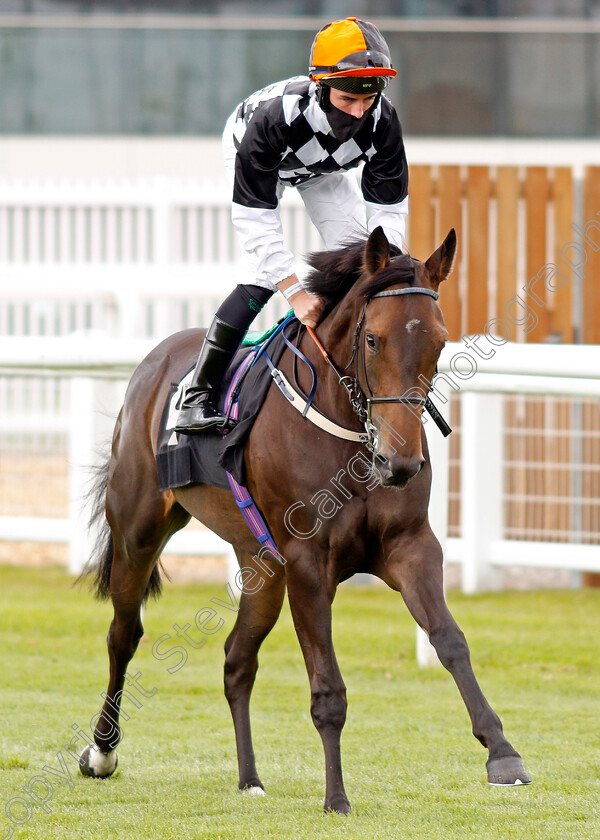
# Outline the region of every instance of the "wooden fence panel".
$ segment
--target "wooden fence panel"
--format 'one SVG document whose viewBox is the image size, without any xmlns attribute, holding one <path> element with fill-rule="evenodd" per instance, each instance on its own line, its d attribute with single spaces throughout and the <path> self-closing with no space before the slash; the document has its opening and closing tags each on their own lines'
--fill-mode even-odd
<svg viewBox="0 0 600 840">
<path fill-rule="evenodd" d="M 600 273 L 600 251 L 595 251 L 593 245 L 588 245 L 586 249 L 587 255 L 587 261 L 580 269 L 585 275 L 583 282 L 583 308 L 582 339 L 584 343 L 600 343 L 600 285 L 599 281 Z M 596 242 L 600 241 L 595 225 L 600 225 L 600 216 L 596 215 L 600 212 L 600 167 L 587 167 L 585 173 L 584 183 L 583 222 L 584 231 L 589 234 L 588 243 L 590 239 Z"/>
<path fill-rule="evenodd" d="M 525 176 L 526 240 L 525 264 L 527 293 L 521 290 L 520 297 L 527 302 L 527 313 L 523 313 L 526 320 L 523 329 L 525 340 L 529 342 L 543 341 L 549 334 L 549 321 L 546 291 L 543 276 L 540 279 L 539 273 L 547 261 L 547 205 L 549 192 L 547 167 L 528 167 Z"/>
<path fill-rule="evenodd" d="M 488 320 L 488 303 L 489 203 L 491 187 L 489 168 L 484 166 L 474 166 L 469 168 L 467 176 L 467 210 L 468 214 L 467 225 L 467 269 L 468 281 L 466 310 L 466 328 L 468 335 L 482 332 Z"/>
<path fill-rule="evenodd" d="M 447 281 L 443 283 L 440 289 L 440 304 L 444 314 L 444 318 L 449 335 L 449 340 L 454 341 L 460 340 L 462 336 L 462 304 L 459 277 L 463 239 L 462 212 L 462 190 L 460 166 L 440 166 L 438 177 L 439 222 L 437 238 L 441 243 L 451 229 L 455 229 L 457 237 L 457 248 L 453 270 Z"/>
<path fill-rule="evenodd" d="M 584 245 L 588 260 L 579 268 L 579 272 L 584 275 L 582 282 L 583 309 L 582 316 L 582 339 L 584 343 L 600 343 L 600 285 L 598 281 L 600 274 L 600 251 L 595 250 L 596 245 L 600 240 L 597 226 L 600 226 L 600 171 L 600 167 L 588 167 L 585 171 L 584 181 L 583 220 Z M 581 515 L 583 528 L 597 531 L 599 527 L 598 520 L 600 492 L 599 482 L 600 458 L 598 438 L 600 431 L 600 420 L 597 406 L 583 405 L 583 417 L 582 458 L 586 468 L 581 481 L 582 488 Z M 587 585 L 600 586 L 600 574 L 586 573 L 583 580 Z"/>
<path fill-rule="evenodd" d="M 552 196 L 554 211 L 554 258 L 547 274 L 547 284 L 556 288 L 549 295 L 550 318 L 549 329 L 553 339 L 565 343 L 572 343 L 575 338 L 573 303 L 574 299 L 574 285 L 578 280 L 563 261 L 559 260 L 557 256 L 567 243 L 573 239 L 574 232 L 570 226 L 574 218 L 574 191 L 572 170 L 567 167 L 559 167 L 555 169 Z M 556 269 L 553 278 L 549 273 Z"/>
<path fill-rule="evenodd" d="M 411 168 L 409 227 L 409 244 L 412 255 L 425 259 L 453 226 L 457 231 L 458 249 L 452 281 L 441 288 L 440 299 L 451 340 L 460 340 L 464 333 L 482 332 L 491 315 L 504 321 L 510 329 L 511 340 L 532 342 L 555 341 L 570 343 L 578 338 L 574 310 L 575 290 L 580 280 L 560 257 L 565 246 L 577 239 L 571 226 L 575 217 L 574 171 L 571 167 L 474 166 L 470 167 L 417 165 Z M 600 322 L 593 313 L 600 310 L 600 287 L 589 278 L 600 275 L 600 246 L 597 252 L 589 244 L 585 292 L 585 317 L 581 332 L 589 342 L 600 343 Z M 594 225 L 593 236 L 600 245 L 600 167 L 588 167 L 584 186 L 586 220 Z M 490 257 L 495 262 L 490 275 Z"/>
<path fill-rule="evenodd" d="M 497 224 L 497 275 L 495 317 L 504 318 L 504 308 L 517 292 L 518 217 L 518 211 L 520 188 L 518 167 L 514 166 L 498 167 L 496 180 Z"/>
<path fill-rule="evenodd" d="M 577 239 L 572 227 L 575 216 L 574 174 L 571 167 L 497 167 L 421 166 L 411 169 L 410 244 L 412 254 L 425 259 L 453 226 L 465 258 L 455 264 L 454 279 L 441 287 L 440 300 L 451 339 L 460 341 L 464 333 L 482 332 L 491 315 L 504 321 L 514 341 L 541 342 L 550 340 L 570 343 L 578 337 L 573 306 L 580 278 L 559 258 L 564 247 Z M 587 534 L 586 540 L 594 542 L 600 529 L 600 411 L 583 401 L 578 409 L 577 401 L 519 395 L 506 401 L 505 536 L 520 539 L 539 539 L 549 533 L 552 540 L 567 541 L 569 534 Z M 593 278 L 600 276 L 600 250 L 588 243 L 582 333 L 588 342 L 600 343 L 600 292 Z M 584 223 L 591 224 L 590 237 L 600 243 L 600 166 L 586 170 Z M 449 514 L 450 534 L 460 534 L 459 460 L 456 449 L 461 430 L 456 401 L 452 411 L 456 432 L 451 460 Z M 600 576 L 584 575 L 586 584 L 596 583 Z M 575 261 L 581 252 L 574 251 L 571 256 Z M 524 304 L 515 303 L 517 293 Z"/>
<path fill-rule="evenodd" d="M 410 253 L 417 259 L 426 260 L 435 248 L 435 222 L 434 189 L 432 167 L 425 165 L 417 165 L 410 168 L 409 226 L 409 245 Z"/>
</svg>

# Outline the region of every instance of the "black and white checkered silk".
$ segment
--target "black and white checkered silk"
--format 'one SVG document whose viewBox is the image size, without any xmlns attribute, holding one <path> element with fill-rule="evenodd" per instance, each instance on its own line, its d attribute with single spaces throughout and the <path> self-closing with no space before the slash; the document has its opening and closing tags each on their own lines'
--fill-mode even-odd
<svg viewBox="0 0 600 840">
<path fill-rule="evenodd" d="M 246 206 L 269 208 L 277 206 L 277 182 L 287 186 L 296 186 L 316 176 L 353 169 L 363 162 L 362 191 L 366 201 L 386 205 L 397 204 L 406 197 L 408 177 L 400 124 L 394 108 L 384 96 L 362 120 L 358 133 L 342 143 L 334 135 L 327 119 L 316 98 L 317 86 L 306 77 L 300 76 L 273 84 L 253 94 L 237 107 L 233 127 L 234 143 L 238 151 L 233 201 Z"/>
<path fill-rule="evenodd" d="M 311 219 L 327 248 L 337 247 L 350 238 L 365 235 L 380 224 L 391 242 L 403 249 L 408 201 L 408 173 L 400 123 L 391 103 L 384 96 L 357 121 L 356 132 L 345 142 L 337 139 L 317 99 L 317 86 L 306 77 L 296 77 L 274 84 L 253 94 L 238 106 L 227 122 L 222 136 L 226 169 L 233 182 L 232 220 L 244 255 L 244 266 L 237 280 L 274 289 L 279 282 L 295 273 L 295 255 L 285 246 L 279 200 L 285 187 L 297 187 Z M 350 170 L 363 164 L 360 190 L 357 180 Z"/>
</svg>

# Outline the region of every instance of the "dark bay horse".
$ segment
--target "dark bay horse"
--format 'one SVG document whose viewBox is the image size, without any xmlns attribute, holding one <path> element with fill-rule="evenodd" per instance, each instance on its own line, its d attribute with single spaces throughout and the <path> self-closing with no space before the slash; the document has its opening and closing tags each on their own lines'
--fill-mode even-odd
<svg viewBox="0 0 600 840">
<path fill-rule="evenodd" d="M 473 674 L 467 642 L 446 606 L 442 580 L 442 550 L 428 523 L 431 468 L 420 414 L 446 335 L 436 290 L 450 272 L 456 245 L 454 230 L 424 264 L 408 255 L 393 254 L 380 227 L 365 242 L 313 256 L 309 288 L 328 302 L 317 333 L 333 364 L 327 363 L 309 334 L 304 333 L 299 348 L 312 362 L 319 376 L 315 404 L 321 413 L 346 429 L 365 432 L 365 405 L 370 417 L 371 451 L 362 443 L 333 436 L 302 417 L 273 386 L 252 428 L 245 452 L 246 483 L 273 536 L 283 561 L 260 566 L 262 585 L 243 586 L 235 625 L 225 644 L 225 691 L 235 726 L 241 791 L 264 793 L 256 768 L 250 731 L 249 705 L 260 645 L 277 621 L 286 590 L 310 681 L 312 719 L 322 739 L 326 764 L 325 809 L 345 813 L 350 809 L 342 779 L 340 738 L 346 715 L 346 691 L 333 648 L 331 607 L 338 584 L 359 571 L 374 574 L 400 593 L 417 623 L 425 630 L 442 663 L 452 674 L 471 718 L 473 735 L 488 749 L 488 782 L 501 785 L 528 784 L 531 780 L 520 757 L 503 734 L 501 721 L 487 702 Z M 203 330 L 188 330 L 168 338 L 147 356 L 132 377 L 114 432 L 111 457 L 102 491 L 107 523 L 97 575 L 97 594 L 112 598 L 115 614 L 109 630 L 110 683 L 94 735 L 96 746 L 85 748 L 79 764 L 85 775 L 108 776 L 116 769 L 116 720 L 127 668 L 142 634 L 140 609 L 144 600 L 161 589 L 157 561 L 170 536 L 194 517 L 233 545 L 242 569 L 259 571 L 258 545 L 228 491 L 198 484 L 164 492 L 159 491 L 155 458 L 159 422 L 169 388 L 200 348 Z M 286 349 L 279 366 L 290 381 L 294 378 L 293 353 Z M 306 394 L 312 385 L 308 371 L 300 366 L 296 383 Z"/>
</svg>

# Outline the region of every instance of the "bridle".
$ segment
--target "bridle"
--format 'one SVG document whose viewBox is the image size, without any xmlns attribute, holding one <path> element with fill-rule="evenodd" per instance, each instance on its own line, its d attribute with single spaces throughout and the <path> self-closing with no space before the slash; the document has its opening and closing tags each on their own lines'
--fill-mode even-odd
<svg viewBox="0 0 600 840">
<path fill-rule="evenodd" d="M 340 372 L 311 327 L 307 327 L 308 332 L 316 343 L 321 353 L 334 372 L 340 385 L 346 390 L 352 407 L 360 421 L 365 427 L 368 436 L 367 447 L 374 451 L 376 427 L 372 423 L 372 405 L 387 403 L 404 404 L 426 409 L 446 437 L 452 431 L 428 396 L 421 397 L 398 395 L 375 396 L 368 382 L 365 347 L 366 335 L 362 340 L 367 308 L 372 299 L 413 294 L 427 295 L 437 301 L 439 297 L 438 293 L 425 287 L 409 287 L 383 291 L 373 295 L 365 302 L 355 328 L 351 358 L 342 371 L 347 371 L 355 361 L 355 377 Z M 365 391 L 361 385 L 361 372 Z"/>
</svg>

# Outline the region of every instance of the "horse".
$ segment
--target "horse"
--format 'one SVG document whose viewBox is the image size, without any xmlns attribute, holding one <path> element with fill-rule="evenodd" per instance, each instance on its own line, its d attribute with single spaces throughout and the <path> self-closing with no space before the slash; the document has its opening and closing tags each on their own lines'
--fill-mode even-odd
<svg viewBox="0 0 600 840">
<path fill-rule="evenodd" d="M 314 403 L 321 415 L 355 434 L 346 440 L 313 424 L 296 411 L 277 388 L 271 387 L 252 427 L 244 453 L 247 486 L 277 545 L 279 562 L 268 563 L 268 575 L 256 541 L 229 491 L 201 483 L 160 492 L 155 457 L 160 422 L 169 387 L 198 351 L 205 332 L 192 328 L 168 337 L 143 360 L 131 378 L 114 431 L 111 454 L 98 493 L 97 514 L 104 518 L 95 583 L 98 597 L 111 597 L 114 613 L 108 636 L 110 679 L 93 740 L 80 755 L 80 768 L 84 775 L 107 777 L 117 767 L 118 715 L 128 667 L 143 632 L 140 608 L 149 596 L 160 594 L 159 557 L 170 537 L 194 517 L 233 546 L 244 575 L 235 624 L 225 643 L 224 683 L 235 731 L 241 792 L 264 795 L 264 787 L 257 772 L 250 730 L 249 702 L 257 669 L 259 647 L 278 619 L 286 591 L 310 683 L 312 720 L 322 740 L 326 765 L 324 810 L 347 814 L 350 808 L 342 777 L 340 739 L 347 711 L 346 689 L 332 645 L 332 605 L 338 584 L 357 573 L 370 573 L 401 594 L 412 616 L 428 636 L 442 664 L 453 676 L 471 719 L 473 734 L 488 751 L 487 778 L 491 785 L 518 785 L 532 782 L 520 756 L 503 734 L 502 723 L 485 698 L 473 672 L 468 644 L 447 607 L 443 588 L 442 549 L 428 522 L 431 470 L 422 414 L 447 333 L 438 301 L 438 288 L 451 271 L 456 245 L 454 229 L 424 263 L 391 247 L 380 227 L 366 239 L 333 251 L 313 254 L 306 287 L 326 302 L 315 333 L 300 332 L 299 349 L 314 367 L 318 379 Z M 295 364 L 293 351 L 287 348 L 278 363 L 282 372 L 306 393 L 312 385 L 308 369 Z"/>
</svg>

